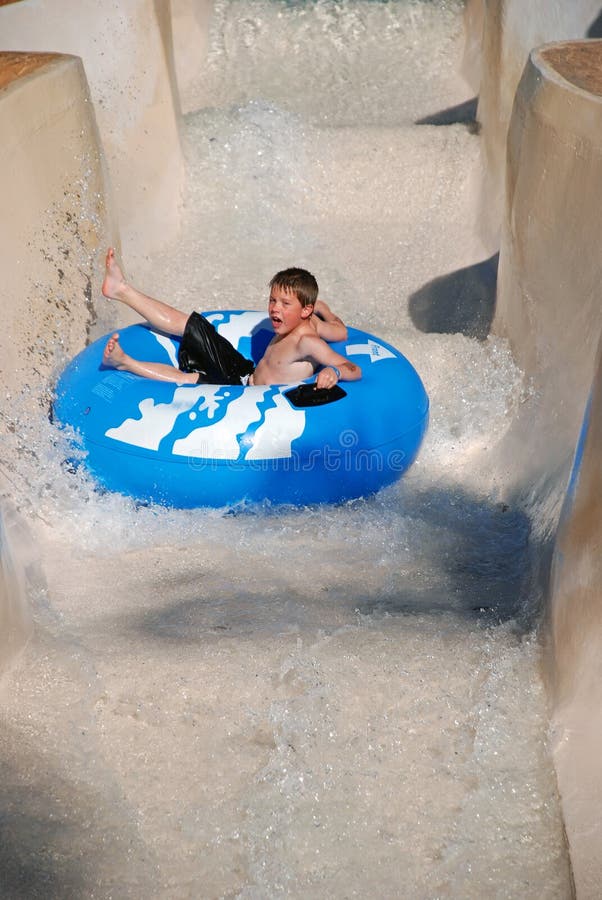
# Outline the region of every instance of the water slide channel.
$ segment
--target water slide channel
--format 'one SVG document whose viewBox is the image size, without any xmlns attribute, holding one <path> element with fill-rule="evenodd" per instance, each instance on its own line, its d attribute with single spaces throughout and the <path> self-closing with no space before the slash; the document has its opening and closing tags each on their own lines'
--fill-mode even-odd
<svg viewBox="0 0 602 900">
<path fill-rule="evenodd" d="M 533 521 L 504 500 L 489 463 L 520 409 L 535 401 L 505 339 L 488 334 L 492 311 L 490 249 L 479 242 L 475 190 L 480 162 L 478 136 L 468 120 L 434 125 L 437 113 L 471 101 L 471 90 L 457 74 L 462 48 L 462 8 L 455 2 L 284 3 L 272 0 L 215 3 L 202 77 L 190 85 L 184 127 L 186 183 L 181 234 L 155 252 L 122 263 L 136 285 L 185 309 L 264 307 L 270 275 L 289 264 L 313 270 L 324 296 L 346 321 L 399 346 L 420 372 L 431 399 L 431 425 L 416 465 L 399 484 L 365 500 L 321 508 L 180 511 L 138 506 L 120 496 L 99 493 L 85 475 L 64 467 L 65 443 L 46 417 L 51 381 L 32 404 L 27 382 L 16 393 L 2 438 L 3 477 L 21 518 L 3 520 L 28 565 L 29 598 L 17 615 L 26 629 L 30 608 L 35 622 L 31 639 L 2 681 L 0 868 L 6 897 L 301 898 L 346 897 L 563 898 L 571 896 L 571 873 L 548 737 L 548 715 L 536 629 L 539 597 L 519 599 Z M 481 262 L 476 290 L 433 326 L 430 316 L 440 276 Z M 123 311 L 100 296 L 101 269 L 92 286 L 93 338 L 126 321 Z"/>
</svg>

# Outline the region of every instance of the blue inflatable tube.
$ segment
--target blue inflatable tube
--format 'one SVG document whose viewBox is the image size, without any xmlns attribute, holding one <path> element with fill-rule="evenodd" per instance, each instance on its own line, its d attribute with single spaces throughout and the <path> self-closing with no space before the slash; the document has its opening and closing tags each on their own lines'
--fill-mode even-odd
<svg viewBox="0 0 602 900">
<path fill-rule="evenodd" d="M 337 502 L 368 495 L 397 480 L 414 461 L 427 426 L 429 402 L 421 380 L 407 359 L 392 346 L 362 331 L 350 327 L 347 340 L 331 346 L 363 367 L 363 380 L 345 383 L 331 393 L 313 391 L 312 385 L 245 386 L 168 384 L 103 367 L 102 355 L 108 336 L 91 344 L 68 365 L 58 381 L 53 409 L 55 422 L 75 428 L 86 452 L 84 463 L 102 487 L 144 501 L 182 508 L 231 506 L 250 501 L 300 505 Z M 205 316 L 246 356 L 258 361 L 274 333 L 264 313 L 245 311 L 205 312 Z M 120 342 L 125 352 L 139 359 L 177 364 L 178 340 L 139 324 L 120 330 Z M 331 400 L 308 406 L 307 401 Z"/>
</svg>

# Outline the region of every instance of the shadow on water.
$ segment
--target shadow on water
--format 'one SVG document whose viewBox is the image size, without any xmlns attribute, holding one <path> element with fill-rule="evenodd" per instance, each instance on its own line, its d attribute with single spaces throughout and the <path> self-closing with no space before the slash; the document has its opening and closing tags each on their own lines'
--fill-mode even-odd
<svg viewBox="0 0 602 900">
<path fill-rule="evenodd" d="M 51 793 L 45 786 L 30 779 L 26 783 L 3 761 L 0 795 L 0 896 L 14 900 L 54 899 L 83 896 L 85 878 L 80 860 L 69 858 L 68 847 L 78 843 L 77 837 L 83 828 L 83 821 L 74 821 L 57 800 L 56 794 L 61 792 L 61 777 L 53 774 L 54 784 Z"/>
<path fill-rule="evenodd" d="M 0 851 L 0 896 L 14 900 L 58 900 L 62 898 L 83 896 L 84 881 L 77 869 L 64 862 L 58 863 L 53 859 L 52 847 L 57 825 L 44 815 L 29 816 L 21 811 L 11 816 L 4 816 L 0 833 L 1 844 Z M 35 849 L 31 846 L 34 840 L 33 836 L 38 836 L 39 846 Z M 12 802 L 17 806 L 20 801 L 18 794 Z"/>
<path fill-rule="evenodd" d="M 599 14 L 589 27 L 586 32 L 586 37 L 592 39 L 597 39 L 602 38 L 602 8 Z"/>
<path fill-rule="evenodd" d="M 364 579 L 351 574 L 344 565 L 335 573 L 329 567 L 321 577 L 318 561 L 314 567 L 311 587 L 307 594 L 297 585 L 271 583 L 267 568 L 262 582 L 243 588 L 237 571 L 218 583 L 207 581 L 199 592 L 199 572 L 188 572 L 178 591 L 179 599 L 167 605 L 137 614 L 125 625 L 156 640 L 186 644 L 235 638 L 257 639 L 259 635 L 302 633 L 307 630 L 339 627 L 357 615 L 392 615 L 407 619 L 450 617 L 490 626 L 512 621 L 520 632 L 529 632 L 533 628 L 535 612 L 525 600 L 525 588 L 538 548 L 531 546 L 531 522 L 523 510 L 472 495 L 458 488 L 422 492 L 403 498 L 403 515 L 407 528 L 418 535 L 431 534 L 433 538 L 419 543 L 375 588 L 368 573 Z"/>
<path fill-rule="evenodd" d="M 423 125 L 446 126 L 457 124 L 465 125 L 471 133 L 478 134 L 480 130 L 480 124 L 477 119 L 478 96 L 462 103 L 428 115 L 415 121 L 415 125 Z"/>
<path fill-rule="evenodd" d="M 530 631 L 533 624 L 532 610 L 526 606 L 524 589 L 525 573 L 530 570 L 533 548 L 530 543 L 531 525 L 529 518 L 520 508 L 513 508 L 505 503 L 495 503 L 488 499 L 475 497 L 460 489 L 423 492 L 404 499 L 404 515 L 421 520 L 421 534 L 425 526 L 438 534 L 438 539 L 433 543 L 432 558 L 425 560 L 420 572 L 408 574 L 406 588 L 394 596 L 367 599 L 360 608 L 363 613 L 382 612 L 400 615 L 421 615 L 454 614 L 491 625 L 514 620 L 520 630 Z"/>
<path fill-rule="evenodd" d="M 116 826 L 114 804 L 101 793 L 52 763 L 46 754 L 42 757 L 24 749 L 22 735 L 10 733 L 5 725 L 2 736 L 3 744 L 19 748 L 18 760 L 8 759 L 0 753 L 2 777 L 0 781 L 0 897 L 9 900 L 65 900 L 95 896 L 135 896 L 121 878 L 119 885 L 113 881 L 113 863 L 117 872 L 123 864 L 122 855 L 135 847 L 137 839 L 133 832 L 122 844 Z M 103 868 L 111 873 L 107 878 L 100 873 Z"/>
<path fill-rule="evenodd" d="M 468 337 L 484 340 L 488 337 L 495 310 L 497 275 L 499 254 L 495 254 L 486 260 L 433 279 L 409 297 L 409 312 L 414 325 L 424 333 L 460 333 Z"/>
</svg>

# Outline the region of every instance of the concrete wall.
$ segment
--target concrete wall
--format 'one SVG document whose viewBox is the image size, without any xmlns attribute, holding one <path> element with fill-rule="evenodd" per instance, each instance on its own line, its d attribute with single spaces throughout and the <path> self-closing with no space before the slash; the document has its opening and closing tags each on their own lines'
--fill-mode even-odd
<svg viewBox="0 0 602 900">
<path fill-rule="evenodd" d="M 465 0 L 463 28 L 464 32 L 464 49 L 460 69 L 462 75 L 475 93 L 479 93 L 481 80 L 482 48 L 485 14 L 485 0 Z"/>
<path fill-rule="evenodd" d="M 3 499 L 0 508 L 0 676 L 4 673 L 10 663 L 14 660 L 33 632 L 33 619 L 29 599 L 29 582 L 32 576 L 32 549 L 31 538 L 23 521 L 10 501 Z M 0 485 L 0 490 L 5 494 L 6 486 Z"/>
<path fill-rule="evenodd" d="M 107 242 L 118 243 L 118 230 L 110 211 L 108 182 L 93 109 L 83 67 L 79 58 L 45 54 L 36 66 L 36 55 L 0 53 L 0 114 L 0 192 L 3 214 L 0 218 L 0 235 L 3 251 L 3 327 L 0 333 L 0 376 L 6 391 L 16 390 L 25 378 L 34 392 L 44 386 L 58 359 L 83 347 L 93 316 L 92 301 L 93 285 L 101 271 L 102 249 Z"/>
<path fill-rule="evenodd" d="M 136 256 L 151 252 L 178 234 L 184 171 L 178 118 L 179 112 L 171 52 L 169 4 L 158 0 L 126 0 L 110 6 L 91 0 L 22 0 L 18 3 L 0 6 L 0 50 L 51 51 L 80 56 L 83 60 L 110 173 L 126 258 L 131 262 Z"/>
<path fill-rule="evenodd" d="M 547 665 L 554 696 L 557 770 L 579 898 L 599 896 L 602 872 L 598 850 L 601 840 L 602 773 L 598 767 L 602 745 L 602 590 L 600 546 L 602 511 L 600 460 L 602 456 L 602 383 L 599 349 L 602 321 L 600 286 L 602 282 L 602 40 L 551 44 L 531 54 L 518 88 L 508 135 L 505 208 L 500 259 L 495 329 L 509 336 L 518 364 L 523 368 L 533 396 L 517 416 L 494 464 L 531 512 L 534 525 L 535 573 L 547 601 L 550 640 Z M 564 507 L 563 524 L 554 552 L 554 576 L 548 586 L 550 553 L 589 397 L 591 405 L 584 435 L 584 450 L 578 453 Z"/>
<path fill-rule="evenodd" d="M 572 484 L 565 503 L 554 559 L 550 609 L 550 637 L 549 658 L 555 707 L 553 719 L 554 751 L 557 773 L 563 800 L 563 811 L 579 900 L 595 900 L 599 897 L 602 874 L 600 851 L 602 844 L 602 774 L 599 767 L 602 754 L 602 350 L 601 343 L 591 395 L 591 405 L 585 422 Z"/>
<path fill-rule="evenodd" d="M 106 171 L 93 109 L 81 60 L 53 54 L 0 54 L 0 196 L 2 200 L 0 230 L 3 264 L 2 293 L 3 326 L 0 330 L 1 429 L 12 428 L 15 412 L 27 419 L 29 404 L 37 416 L 56 366 L 82 348 L 94 319 L 93 293 L 101 266 L 103 248 L 109 243 L 118 243 L 118 231 L 110 212 Z M 0 486 L 0 670 L 14 656 L 28 636 L 31 623 L 27 605 L 27 587 L 32 567 L 31 548 L 17 510 L 19 501 L 4 458 Z"/>
<path fill-rule="evenodd" d="M 545 0 L 525 4 L 520 0 L 468 0 L 465 10 L 466 45 L 462 73 L 479 94 L 478 117 L 481 123 L 483 174 L 479 215 L 484 243 L 493 250 L 501 244 L 496 311 L 493 328 L 509 337 L 517 361 L 524 370 L 529 397 L 517 414 L 491 465 L 498 481 L 528 509 L 533 520 L 532 571 L 526 574 L 525 592 L 541 596 L 545 607 L 546 668 L 553 707 L 554 752 L 578 899 L 599 898 L 602 875 L 599 848 L 602 844 L 602 774 L 598 763 L 602 755 L 602 357 L 601 331 L 602 235 L 602 47 L 599 41 L 564 42 L 529 52 L 548 41 L 599 32 L 601 7 L 599 0 L 576 0 L 570 3 Z"/>
<path fill-rule="evenodd" d="M 172 29 L 174 50 L 174 61 L 179 91 L 179 97 L 183 112 L 188 112 L 199 107 L 195 92 L 195 84 L 198 84 L 200 72 L 208 50 L 208 34 L 213 6 L 213 0 L 171 0 Z"/>
<path fill-rule="evenodd" d="M 583 37 L 600 12 L 600 0 L 487 0 L 467 0 L 465 15 L 467 34 L 464 73 L 479 96 L 478 118 L 482 125 L 483 182 L 480 215 L 482 234 L 492 253 L 499 248 L 500 225 L 503 212 L 506 138 L 515 92 L 530 51 L 546 42 Z M 479 64 L 477 46 L 481 47 Z"/>
<path fill-rule="evenodd" d="M 517 467 L 522 481 L 532 483 L 543 473 L 568 472 L 592 378 L 600 326 L 600 275 L 602 271 L 600 248 L 600 206 L 593 185 L 602 184 L 600 119 L 600 98 L 565 81 L 540 52 L 532 53 L 518 89 L 508 138 L 506 196 L 494 330 L 509 336 L 517 360 L 537 396 L 536 412 L 529 408 L 528 432 L 523 439 L 523 424 L 519 416 L 516 426 L 524 446 L 525 466 Z M 585 45 L 599 55 L 601 41 Z M 554 439 L 543 432 L 553 426 Z"/>
</svg>

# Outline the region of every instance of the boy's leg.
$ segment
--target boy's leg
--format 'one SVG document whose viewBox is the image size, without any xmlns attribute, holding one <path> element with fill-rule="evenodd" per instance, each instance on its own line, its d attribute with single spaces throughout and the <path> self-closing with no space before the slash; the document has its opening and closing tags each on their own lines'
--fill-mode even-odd
<svg viewBox="0 0 602 900">
<path fill-rule="evenodd" d="M 115 260 L 113 248 L 108 249 L 105 264 L 106 268 L 104 280 L 102 286 L 102 292 L 104 296 L 124 303 L 148 321 L 151 326 L 167 333 L 179 336 L 183 334 L 189 315 L 144 294 L 126 282 L 121 269 Z"/>
<path fill-rule="evenodd" d="M 113 249 L 109 248 L 106 257 L 106 270 L 101 292 L 107 297 L 124 303 L 145 318 L 152 327 L 173 335 L 182 337 L 179 353 L 179 369 L 161 363 L 141 362 L 125 354 L 117 341 L 118 335 L 114 335 L 109 341 L 105 349 L 104 364 L 157 380 L 175 381 L 179 383 L 196 383 L 200 372 L 206 382 L 217 384 L 241 384 L 241 378 L 253 372 L 254 364 L 245 358 L 222 336 L 216 330 L 210 322 L 197 313 L 187 314 L 144 294 L 126 282 L 121 269 L 115 259 Z"/>
<path fill-rule="evenodd" d="M 150 379 L 181 384 L 196 384 L 198 380 L 198 373 L 190 372 L 184 372 L 167 364 L 139 361 L 125 353 L 118 342 L 119 334 L 115 332 L 108 341 L 103 354 L 103 364 L 123 371 L 127 371 Z"/>
</svg>

